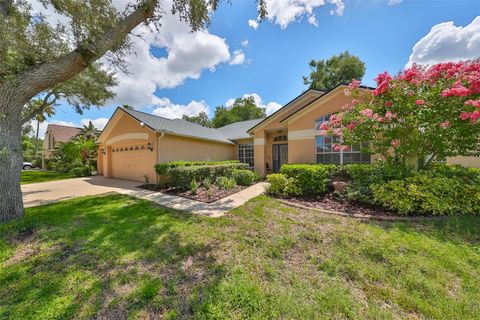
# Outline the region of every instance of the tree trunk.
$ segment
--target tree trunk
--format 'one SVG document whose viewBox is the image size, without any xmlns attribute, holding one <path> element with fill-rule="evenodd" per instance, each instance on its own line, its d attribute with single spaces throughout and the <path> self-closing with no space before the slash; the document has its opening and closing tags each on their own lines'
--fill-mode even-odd
<svg viewBox="0 0 480 320">
<path fill-rule="evenodd" d="M 16 110 L 21 110 L 22 105 L 11 108 L 10 101 L 2 101 L 2 95 L 0 95 L 0 222 L 5 222 L 22 217 L 24 212 L 20 182 L 20 178 L 23 158 L 22 154 L 21 133 L 21 114 Z"/>
<path fill-rule="evenodd" d="M 35 151 L 34 158 L 36 158 L 38 153 L 39 136 L 39 128 L 40 122 L 41 121 L 37 120 L 36 136 L 35 145 Z"/>
</svg>

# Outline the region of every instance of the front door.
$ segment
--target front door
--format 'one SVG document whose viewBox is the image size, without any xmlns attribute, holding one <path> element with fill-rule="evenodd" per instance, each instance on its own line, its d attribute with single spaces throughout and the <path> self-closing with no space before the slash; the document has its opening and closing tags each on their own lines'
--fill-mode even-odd
<svg viewBox="0 0 480 320">
<path fill-rule="evenodd" d="M 278 172 L 283 164 L 288 163 L 288 144 L 274 144 L 273 147 L 273 172 Z"/>
</svg>

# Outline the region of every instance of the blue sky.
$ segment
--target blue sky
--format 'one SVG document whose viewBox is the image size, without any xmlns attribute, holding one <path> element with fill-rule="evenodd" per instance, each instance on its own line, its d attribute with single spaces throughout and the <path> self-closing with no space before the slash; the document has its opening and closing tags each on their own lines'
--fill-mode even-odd
<svg viewBox="0 0 480 320">
<path fill-rule="evenodd" d="M 254 1 L 233 1 L 232 5 L 223 3 L 213 17 L 211 25 L 204 35 L 191 41 L 190 35 L 185 36 L 185 43 L 173 44 L 175 40 L 147 40 L 153 59 L 167 59 L 169 53 L 182 51 L 183 47 L 192 46 L 191 51 L 185 50 L 182 60 L 175 60 L 175 70 L 162 75 L 164 69 L 155 70 L 156 64 L 145 66 L 149 62 L 138 56 L 132 66 L 132 76 L 119 75 L 119 79 L 128 78 L 129 83 L 118 87 L 119 96 L 107 106 L 85 111 L 83 115 L 79 115 L 66 105 L 59 107 L 55 116 L 47 121 L 51 123 L 80 124 L 88 119 L 97 120 L 99 127 L 112 114 L 116 106 L 132 98 L 134 107 L 144 111 L 171 117 L 194 113 L 203 110 L 212 115 L 216 106 L 224 104 L 230 99 L 248 94 L 256 94 L 259 105 L 268 106 L 272 110 L 285 103 L 306 89 L 301 77 L 309 73 L 308 62 L 312 59 L 326 59 L 345 50 L 360 57 L 366 64 L 366 73 L 363 79 L 364 84 L 374 86 L 374 77 L 385 70 L 394 73 L 405 67 L 416 43 L 423 40 L 417 47 L 417 57 L 412 58 L 414 62 L 425 63 L 464 58 L 457 56 L 466 53 L 468 58 L 480 57 L 480 28 L 471 22 L 480 14 L 480 1 L 394 1 L 399 3 L 392 5 L 380 0 L 370 1 L 345 0 L 342 14 L 330 14 L 337 7 L 330 3 L 313 7 L 313 12 L 298 15 L 286 25 L 279 25 L 279 20 L 286 3 L 275 9 L 277 14 L 262 22 L 256 30 L 247 24 L 249 19 L 255 20 L 257 14 Z M 168 22 L 166 27 L 174 39 L 186 32 L 184 27 Z M 142 89 L 151 86 L 152 98 L 143 97 Z M 182 73 L 174 83 L 165 84 L 166 78 L 175 78 L 179 69 Z M 435 33 L 430 33 L 431 27 L 451 21 L 454 25 L 440 25 Z M 217 43 L 203 53 L 202 43 Z M 317 26 L 310 24 L 307 19 L 315 14 Z M 293 0 L 301 2 L 296 7 L 306 9 L 300 0 Z M 138 89 L 133 88 L 131 84 L 138 84 Z M 232 62 L 236 55 L 240 55 L 237 60 Z M 150 83 L 148 77 L 156 78 Z M 135 73 L 142 68 L 142 73 Z"/>
</svg>

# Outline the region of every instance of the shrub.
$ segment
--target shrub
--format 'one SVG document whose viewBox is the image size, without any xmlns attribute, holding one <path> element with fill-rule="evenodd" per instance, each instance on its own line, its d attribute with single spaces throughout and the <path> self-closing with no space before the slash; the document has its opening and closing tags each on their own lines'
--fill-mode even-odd
<svg viewBox="0 0 480 320">
<path fill-rule="evenodd" d="M 233 189 L 236 185 L 236 180 L 233 178 L 226 177 L 224 176 L 220 176 L 222 177 L 218 177 L 216 181 L 216 185 L 220 188 L 228 191 Z"/>
<path fill-rule="evenodd" d="M 371 187 L 374 201 L 383 207 L 405 215 L 415 214 L 422 215 L 426 214 L 443 215 L 458 213 L 465 214 L 472 214 L 479 213 L 480 209 L 480 186 L 478 177 L 470 181 L 463 180 L 460 175 L 453 177 L 446 176 L 444 172 L 439 173 L 432 170 L 420 172 L 403 180 L 392 180 L 383 184 L 372 184 Z"/>
<path fill-rule="evenodd" d="M 74 167 L 68 172 L 70 172 L 76 176 L 78 177 L 82 177 L 91 176 L 91 167 L 87 166 L 83 166 L 81 165 L 79 166 Z"/>
<path fill-rule="evenodd" d="M 199 186 L 198 181 L 197 183 L 196 179 L 193 179 L 190 184 L 190 191 L 194 194 L 196 194 L 197 191 Z"/>
<path fill-rule="evenodd" d="M 155 169 L 158 175 L 167 175 L 169 170 L 169 169 L 178 167 L 183 166 L 190 166 L 211 165 L 226 164 L 235 163 L 239 163 L 239 161 L 238 160 L 234 160 L 212 161 L 184 161 L 178 160 L 180 161 L 173 161 L 162 163 L 157 164 L 155 165 Z"/>
<path fill-rule="evenodd" d="M 402 167 L 395 166 L 385 163 L 377 163 L 373 164 L 349 164 L 342 167 L 339 170 L 351 178 L 351 181 L 347 190 L 346 198 L 352 201 L 357 201 L 362 203 L 373 204 L 373 195 L 370 186 L 375 183 L 378 184 L 382 184 L 392 180 L 401 180 L 410 175 L 411 173 Z"/>
<path fill-rule="evenodd" d="M 176 186 L 183 188 L 187 188 L 192 180 L 195 179 L 198 181 L 202 181 L 207 178 L 215 181 L 217 177 L 224 176 L 230 176 L 232 171 L 236 169 L 246 169 L 249 164 L 237 163 L 229 163 L 213 165 L 185 166 L 180 166 L 172 168 L 168 170 L 168 175 L 170 176 L 172 184 Z"/>
<path fill-rule="evenodd" d="M 248 170 L 233 170 L 231 174 L 232 178 L 234 178 L 237 184 L 243 186 L 249 186 L 253 184 L 254 182 L 259 180 L 260 178 L 259 174 L 254 171 Z"/>
<path fill-rule="evenodd" d="M 335 166 L 316 164 L 286 164 L 281 167 L 280 173 L 285 175 L 287 179 L 292 178 L 302 195 L 315 195 L 325 193 L 328 188 L 328 183 L 330 179 L 331 173 Z"/>
<path fill-rule="evenodd" d="M 269 194 L 279 196 L 295 196 L 301 194 L 301 190 L 298 186 L 294 178 L 288 178 L 283 174 L 271 174 L 267 176 L 267 181 L 269 185 L 266 191 Z"/>
<path fill-rule="evenodd" d="M 210 190 L 212 182 L 211 184 L 211 182 L 210 177 L 209 179 L 208 177 L 204 179 L 202 183 L 202 184 L 206 190 Z"/>
</svg>

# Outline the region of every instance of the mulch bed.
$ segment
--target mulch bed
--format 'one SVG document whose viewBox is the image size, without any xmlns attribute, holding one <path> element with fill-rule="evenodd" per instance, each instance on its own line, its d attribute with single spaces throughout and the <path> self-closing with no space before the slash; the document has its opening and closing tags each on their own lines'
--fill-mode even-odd
<svg viewBox="0 0 480 320">
<path fill-rule="evenodd" d="M 304 209 L 310 209 L 319 210 L 323 212 L 328 213 L 362 219 L 367 219 L 391 221 L 407 221 L 418 220 L 428 218 L 438 218 L 440 217 L 427 216 L 401 216 L 395 213 L 378 207 L 370 206 L 364 204 L 345 201 L 334 197 L 333 193 L 329 193 L 325 195 L 313 198 L 283 198 L 279 200 L 288 205 Z"/>
<path fill-rule="evenodd" d="M 246 188 L 246 187 L 237 185 L 233 189 L 229 190 L 225 190 L 213 185 L 207 190 L 203 187 L 198 188 L 195 194 L 188 190 L 184 190 L 166 185 L 164 186 L 160 185 L 148 184 L 139 186 L 141 188 L 154 191 L 158 191 L 163 193 L 170 194 L 201 202 L 207 203 L 211 203 L 221 199 L 238 192 Z"/>
</svg>

